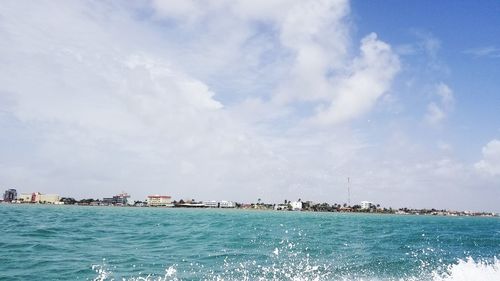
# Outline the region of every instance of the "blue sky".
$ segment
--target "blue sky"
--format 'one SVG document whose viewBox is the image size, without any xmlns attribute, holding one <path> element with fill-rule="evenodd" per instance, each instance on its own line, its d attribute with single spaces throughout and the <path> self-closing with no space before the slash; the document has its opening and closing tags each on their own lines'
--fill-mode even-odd
<svg viewBox="0 0 500 281">
<path fill-rule="evenodd" d="M 499 132 L 498 115 L 500 108 L 500 97 L 496 79 L 500 74 L 499 61 L 500 27 L 500 4 L 496 1 L 482 1 L 480 4 L 472 1 L 353 1 L 352 6 L 358 34 L 364 34 L 374 29 L 383 38 L 395 46 L 415 43 L 421 37 L 433 38 L 439 42 L 440 47 L 437 51 L 437 58 L 445 70 L 425 73 L 426 69 L 417 68 L 427 61 L 420 55 L 403 56 L 410 73 L 410 77 L 416 75 L 425 78 L 421 83 L 428 83 L 430 79 L 444 80 L 453 86 L 455 96 L 457 100 L 456 113 L 449 117 L 450 123 L 445 130 L 457 143 L 469 160 L 473 160 L 474 154 L 470 155 L 471 145 L 481 147 L 485 139 L 498 137 Z"/>
<path fill-rule="evenodd" d="M 151 194 L 167 194 L 179 198 L 222 200 L 278 202 L 299 198 L 332 203 L 346 203 L 346 178 L 353 179 L 352 201 L 369 200 L 387 206 L 429 207 L 497 211 L 500 191 L 500 96 L 498 84 L 500 55 L 500 4 L 496 1 L 469 2 L 461 1 L 292 1 L 234 1 L 158 0 L 129 2 L 128 1 L 5 1 L 0 9 L 0 136 L 0 187 L 77 197 L 103 197 L 127 190 L 135 200 Z"/>
</svg>

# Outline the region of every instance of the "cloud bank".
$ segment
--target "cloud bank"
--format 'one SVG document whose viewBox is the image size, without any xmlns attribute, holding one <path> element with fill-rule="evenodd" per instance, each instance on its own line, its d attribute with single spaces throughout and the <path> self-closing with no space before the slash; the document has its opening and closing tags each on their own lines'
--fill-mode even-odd
<svg viewBox="0 0 500 281">
<path fill-rule="evenodd" d="M 395 96 L 393 86 L 402 69 L 401 59 L 389 44 L 374 33 L 364 34 L 355 39 L 349 1 L 160 1 L 144 3 L 123 3 L 116 1 L 38 1 L 34 3 L 7 0 L 0 8 L 0 105 L 0 186 L 17 187 L 21 192 L 41 191 L 76 197 L 107 196 L 123 190 L 140 200 L 151 193 L 171 194 L 176 198 L 217 199 L 252 201 L 261 198 L 269 203 L 299 198 L 340 203 L 346 201 L 345 183 L 348 176 L 353 180 L 353 201 L 370 200 L 393 206 L 438 206 L 452 192 L 463 194 L 446 203 L 445 207 L 480 206 L 478 202 L 467 202 L 466 198 L 474 192 L 473 182 L 480 169 L 495 177 L 494 156 L 489 144 L 483 151 L 484 159 L 474 166 L 458 161 L 452 156 L 432 150 L 413 138 L 402 122 L 388 124 L 383 118 L 377 119 L 376 111 L 384 108 L 384 97 Z M 436 88 L 435 101 L 429 104 L 426 119 L 431 123 L 440 123 L 453 108 L 455 98 L 450 87 L 441 82 Z M 365 117 L 374 119 L 368 126 L 362 122 Z M 386 128 L 380 132 L 372 132 L 373 128 Z"/>
</svg>

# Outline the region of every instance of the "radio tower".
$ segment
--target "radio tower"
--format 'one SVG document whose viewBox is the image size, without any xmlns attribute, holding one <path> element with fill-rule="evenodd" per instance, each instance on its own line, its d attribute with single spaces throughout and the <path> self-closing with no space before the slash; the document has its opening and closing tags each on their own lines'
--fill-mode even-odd
<svg viewBox="0 0 500 281">
<path fill-rule="evenodd" d="M 348 183 L 347 187 L 348 197 L 348 204 L 350 207 L 350 202 L 351 204 L 350 199 L 350 177 L 347 178 Z"/>
</svg>

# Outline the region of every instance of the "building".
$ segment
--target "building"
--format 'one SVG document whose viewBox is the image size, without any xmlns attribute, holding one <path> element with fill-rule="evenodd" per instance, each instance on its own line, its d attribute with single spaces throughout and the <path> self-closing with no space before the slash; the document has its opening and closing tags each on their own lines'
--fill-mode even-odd
<svg viewBox="0 0 500 281">
<path fill-rule="evenodd" d="M 38 199 L 39 201 L 36 203 L 51 204 L 59 204 L 60 200 L 61 199 L 59 195 L 55 194 L 39 194 Z"/>
<path fill-rule="evenodd" d="M 229 201 L 220 201 L 219 203 L 219 207 L 222 208 L 235 208 L 236 206 L 235 202 Z"/>
<path fill-rule="evenodd" d="M 361 209 L 370 209 L 373 205 L 373 203 L 368 201 L 361 201 Z"/>
<path fill-rule="evenodd" d="M 284 211 L 288 210 L 288 204 L 277 204 L 275 205 L 274 206 L 274 210 L 280 211 Z"/>
<path fill-rule="evenodd" d="M 108 205 L 123 206 L 127 205 L 128 201 L 128 199 L 131 196 L 124 192 L 121 193 L 110 198 L 103 198 L 102 203 L 104 205 Z"/>
<path fill-rule="evenodd" d="M 18 201 L 22 203 L 39 203 L 40 201 L 40 197 L 41 193 L 37 192 L 32 192 L 34 193 L 23 193 L 18 197 Z"/>
<path fill-rule="evenodd" d="M 295 211 L 299 211 L 303 209 L 302 208 L 303 206 L 301 201 L 293 201 L 295 202 L 290 202 L 291 209 Z"/>
<path fill-rule="evenodd" d="M 59 195 L 55 194 L 42 194 L 39 192 L 34 192 L 32 193 L 24 193 L 19 196 L 17 200 L 18 202 L 23 203 L 34 203 L 53 204 L 59 204 L 60 200 L 61 199 Z"/>
<path fill-rule="evenodd" d="M 203 203 L 206 207 L 213 208 L 219 208 L 220 206 L 219 202 L 215 201 L 203 201 Z"/>
<path fill-rule="evenodd" d="M 41 194 L 40 192 L 35 192 L 31 194 L 31 203 L 38 203 L 40 202 L 40 198 Z"/>
<path fill-rule="evenodd" d="M 17 201 L 21 203 L 31 203 L 32 198 L 32 194 L 30 193 L 23 193 L 19 195 Z"/>
<path fill-rule="evenodd" d="M 144 201 L 135 201 L 133 206 L 138 207 L 144 207 L 148 206 L 147 203 L 147 201 L 143 202 Z"/>
<path fill-rule="evenodd" d="M 159 195 L 149 195 L 147 199 L 147 205 L 151 207 L 161 207 L 159 206 L 169 207 L 173 206 L 171 196 Z"/>
<path fill-rule="evenodd" d="M 12 202 L 16 200 L 17 198 L 17 193 L 16 189 L 9 189 L 4 192 L 3 199 L 4 202 Z"/>
<path fill-rule="evenodd" d="M 236 207 L 236 203 L 231 201 L 226 201 L 222 200 L 224 201 L 204 201 L 202 202 L 205 207 L 212 208 L 234 208 Z"/>
</svg>

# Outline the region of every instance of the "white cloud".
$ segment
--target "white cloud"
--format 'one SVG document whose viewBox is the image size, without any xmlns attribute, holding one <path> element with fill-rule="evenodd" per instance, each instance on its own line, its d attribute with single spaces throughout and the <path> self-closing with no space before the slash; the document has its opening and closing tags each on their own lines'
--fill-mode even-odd
<svg viewBox="0 0 500 281">
<path fill-rule="evenodd" d="M 441 150 L 447 152 L 451 152 L 453 151 L 453 147 L 450 143 L 440 140 L 437 143 L 437 147 Z"/>
<path fill-rule="evenodd" d="M 359 56 L 350 56 L 351 43 L 350 38 L 349 3 L 343 0 L 327 1 L 222 1 L 208 4 L 196 1 L 185 3 L 189 8 L 178 10 L 177 1 L 154 1 L 158 14 L 168 19 L 178 18 L 191 29 L 200 29 L 209 34 L 203 41 L 195 40 L 197 45 L 216 46 L 218 51 L 222 51 L 223 57 L 218 57 L 219 67 L 210 71 L 219 72 L 227 68 L 241 77 L 254 77 L 258 79 L 245 85 L 251 87 L 256 84 L 269 84 L 268 89 L 255 89 L 281 107 L 293 108 L 294 103 L 310 102 L 312 106 L 320 108 L 318 116 L 312 111 L 305 119 L 316 119 L 319 123 L 334 124 L 348 122 L 369 111 L 380 97 L 390 89 L 391 82 L 399 70 L 399 59 L 388 44 L 379 40 L 375 34 L 371 34 L 362 39 Z M 251 54 L 243 59 L 251 65 L 266 63 L 270 67 L 234 71 L 234 64 L 242 65 L 241 60 L 232 62 L 220 63 L 233 55 L 237 56 L 242 53 Z M 260 46 L 252 50 L 236 48 L 233 46 L 252 46 L 251 42 L 258 40 Z M 274 57 L 263 60 L 263 56 L 271 51 L 267 47 L 263 48 L 266 44 L 271 44 Z M 221 32 L 225 32 L 225 40 L 218 40 Z M 267 33 L 266 41 L 260 41 L 259 37 Z M 272 108 L 277 107 L 262 104 L 263 108 Z M 325 104 L 329 105 L 329 110 L 321 109 Z M 229 34 L 222 27 L 230 28 Z M 195 49 L 203 54 L 208 51 Z M 265 73 L 261 76 L 256 77 L 256 73 Z M 213 52 L 206 57 L 214 57 Z M 220 42 L 230 42 L 229 45 Z"/>
<path fill-rule="evenodd" d="M 189 0 L 167 0 L 169 1 L 161 0 L 153 0 L 152 4 L 159 17 L 164 17 L 176 20 L 184 21 L 190 23 L 199 20 L 199 18 L 203 16 L 204 10 L 202 5 L 199 1 Z"/>
<path fill-rule="evenodd" d="M 381 203 L 422 205 L 437 193 L 436 200 L 448 197 L 457 182 L 468 182 L 469 175 L 462 164 L 447 154 L 421 148 L 419 142 L 402 132 L 393 139 L 385 135 L 375 142 L 369 130 L 349 126 L 352 120 L 370 112 L 388 91 L 400 68 L 400 60 L 388 43 L 382 41 L 373 33 L 366 36 L 358 43 L 351 40 L 350 8 L 348 1 L 151 1 L 154 14 L 150 19 L 148 7 L 137 10 L 135 4 L 111 1 L 86 2 L 50 1 L 32 3 L 5 1 L 0 7 L 0 130 L 0 185 L 17 186 L 20 191 L 56 192 L 72 196 L 107 196 L 124 189 L 140 200 L 149 193 L 168 193 L 178 198 L 250 200 L 260 197 L 267 201 L 280 201 L 296 197 L 340 203 L 345 201 L 345 177 L 350 176 L 355 182 L 353 200 L 372 199 Z M 453 92 L 444 84 L 436 88 L 436 107 L 446 115 L 453 106 Z M 374 118 L 371 126 L 379 128 L 386 124 Z M 414 200 L 407 193 L 423 197 Z"/>
<path fill-rule="evenodd" d="M 493 176 L 500 176 L 500 140 L 494 139 L 485 145 L 482 149 L 482 153 L 483 159 L 478 162 L 474 165 L 477 170 L 482 173 Z"/>
<path fill-rule="evenodd" d="M 435 59 L 438 53 L 438 52 L 441 48 L 441 44 L 440 40 L 430 33 L 416 30 L 415 34 L 420 41 L 418 42 L 417 46 L 422 50 L 427 53 L 427 55 Z"/>
<path fill-rule="evenodd" d="M 432 125 L 436 125 L 440 123 L 446 116 L 444 112 L 436 103 L 432 102 L 428 104 L 425 118 L 426 122 L 427 122 Z"/>
<path fill-rule="evenodd" d="M 345 122 L 369 111 L 381 96 L 389 90 L 392 80 L 399 69 L 399 59 L 392 51 L 389 45 L 377 39 L 377 35 L 372 33 L 363 39 L 360 47 L 361 51 L 360 57 L 353 61 L 351 72 L 346 76 L 337 78 L 332 89 L 334 96 L 330 106 L 326 109 L 320 109 L 314 120 L 321 123 L 334 123 Z"/>
<path fill-rule="evenodd" d="M 441 82 L 435 88 L 434 95 L 440 99 L 438 101 L 434 101 L 429 103 L 427 107 L 427 111 L 424 118 L 427 123 L 433 126 L 439 125 L 447 116 L 454 108 L 455 101 L 454 97 L 453 92 L 447 85 Z"/>
<path fill-rule="evenodd" d="M 500 58 L 500 48 L 492 46 L 487 46 L 483 47 L 480 47 L 467 50 L 463 53 L 471 55 L 478 58 L 482 57 L 489 58 Z"/>
<path fill-rule="evenodd" d="M 280 102 L 287 102 L 297 100 L 318 100 L 327 99 L 332 93 L 328 74 L 345 67 L 347 50 L 349 46 L 349 29 L 346 20 L 349 10 L 347 1 L 316 1 L 306 2 L 302 1 L 290 8 L 283 20 L 279 24 L 281 31 L 280 38 L 282 45 L 293 51 L 293 61 L 289 73 L 282 82 L 277 92 L 275 99 Z"/>
<path fill-rule="evenodd" d="M 441 103 L 444 108 L 450 111 L 453 107 L 455 102 L 454 99 L 453 91 L 449 88 L 449 86 L 441 82 L 437 85 L 436 89 L 436 93 L 441 99 Z"/>
<path fill-rule="evenodd" d="M 238 173 L 227 166 L 231 157 L 242 159 L 259 144 L 241 140 L 239 135 L 252 134 L 243 125 L 232 121 L 224 112 L 221 102 L 214 99 L 214 94 L 206 84 L 179 71 L 164 58 L 148 49 L 149 38 L 131 28 L 127 35 L 114 32 L 116 25 L 132 24 L 127 17 L 105 21 L 102 29 L 92 29 L 96 23 L 83 12 L 87 7 L 82 4 L 67 4 L 57 7 L 46 5 L 35 10 L 17 8 L 14 3 L 2 7 L 9 10 L 2 19 L 1 36 L 6 39 L 0 46 L 1 53 L 11 62 L 0 69 L 1 94 L 13 102 L 5 110 L 21 124 L 30 124 L 30 134 L 38 137 L 29 147 L 34 147 L 31 162 L 44 164 L 26 168 L 27 163 L 19 163 L 13 158 L 10 164 L 5 157 L 0 165 L 26 172 L 22 181 L 36 189 L 40 185 L 61 190 L 73 183 L 83 190 L 74 195 L 88 194 L 92 188 L 108 188 L 110 193 L 123 189 L 136 189 L 135 186 L 150 185 L 151 192 L 164 192 L 173 186 L 194 188 L 204 181 L 207 189 L 214 188 L 218 178 L 226 173 Z M 58 21 L 48 21 L 43 18 L 55 12 L 55 8 L 65 10 Z M 189 170 L 194 171 L 201 176 L 184 179 L 180 174 Z M 73 36 L 74 29 L 94 31 L 86 36 Z M 134 40 L 146 40 L 139 53 L 134 50 Z M 10 169 L 3 169 L 2 178 L 12 178 L 6 174 Z M 28 147 L 15 148 L 20 152 Z M 98 18 L 103 14 L 92 14 Z"/>
</svg>

